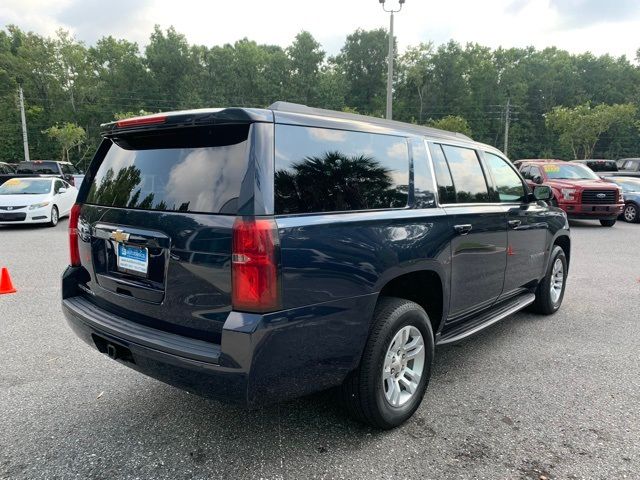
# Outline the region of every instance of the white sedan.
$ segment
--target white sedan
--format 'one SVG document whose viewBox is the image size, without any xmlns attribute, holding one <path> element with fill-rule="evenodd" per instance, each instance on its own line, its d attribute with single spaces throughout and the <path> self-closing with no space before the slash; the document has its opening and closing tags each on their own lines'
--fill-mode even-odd
<svg viewBox="0 0 640 480">
<path fill-rule="evenodd" d="M 28 177 L 24 178 L 12 178 L 0 185 L 0 225 L 45 223 L 51 226 L 55 226 L 60 218 L 68 215 L 75 201 L 78 192 L 77 188 L 58 178 L 47 178 Z"/>
</svg>

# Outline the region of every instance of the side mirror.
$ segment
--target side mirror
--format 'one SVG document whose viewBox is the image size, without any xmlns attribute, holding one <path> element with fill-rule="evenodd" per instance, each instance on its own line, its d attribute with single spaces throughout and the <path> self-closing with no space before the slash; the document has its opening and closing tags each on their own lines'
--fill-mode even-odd
<svg viewBox="0 0 640 480">
<path fill-rule="evenodd" d="M 541 185 L 543 183 L 543 179 L 540 175 L 536 175 L 532 180 L 535 184 Z"/>
<path fill-rule="evenodd" d="M 551 199 L 553 195 L 551 187 L 543 185 L 534 187 L 533 192 L 534 198 L 537 200 L 547 201 Z"/>
<path fill-rule="evenodd" d="M 59 189 L 57 193 L 60 194 L 66 193 L 67 189 L 63 187 Z"/>
</svg>

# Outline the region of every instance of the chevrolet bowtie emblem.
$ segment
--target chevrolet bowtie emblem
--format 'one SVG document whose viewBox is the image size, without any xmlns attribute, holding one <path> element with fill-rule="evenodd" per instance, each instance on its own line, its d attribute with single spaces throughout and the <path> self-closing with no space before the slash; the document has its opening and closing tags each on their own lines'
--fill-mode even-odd
<svg viewBox="0 0 640 480">
<path fill-rule="evenodd" d="M 116 241 L 116 242 L 121 243 L 129 240 L 130 234 L 128 233 L 123 232 L 123 231 L 119 229 L 114 231 L 110 234 L 110 238 Z"/>
</svg>

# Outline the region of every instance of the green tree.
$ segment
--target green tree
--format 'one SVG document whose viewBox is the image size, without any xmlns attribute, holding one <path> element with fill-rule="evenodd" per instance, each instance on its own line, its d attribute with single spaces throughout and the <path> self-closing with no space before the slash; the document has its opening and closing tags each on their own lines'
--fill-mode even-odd
<svg viewBox="0 0 640 480">
<path fill-rule="evenodd" d="M 379 29 L 367 31 L 359 29 L 347 37 L 345 44 L 342 48 L 340 53 L 334 60 L 335 65 L 344 76 L 347 84 L 347 95 L 349 105 L 364 113 L 376 115 L 381 115 L 384 111 L 386 99 L 386 86 L 388 35 L 384 29 Z"/>
<path fill-rule="evenodd" d="M 594 149 L 602 134 L 608 131 L 615 125 L 634 125 L 637 110 L 636 106 L 631 104 L 616 104 L 612 105 L 600 104 L 593 107 L 588 103 L 573 108 L 561 107 L 556 107 L 546 115 L 546 123 L 549 128 L 559 133 L 559 138 L 562 145 L 571 151 L 574 159 L 583 158 L 593 158 Z"/>
<path fill-rule="evenodd" d="M 70 161 L 70 151 L 72 148 L 80 146 L 86 140 L 86 133 L 83 128 L 75 124 L 66 122 L 61 126 L 56 125 L 52 126 L 45 130 L 43 132 L 58 143 L 62 151 L 61 161 Z"/>
<path fill-rule="evenodd" d="M 286 51 L 290 61 L 290 77 L 291 86 L 290 95 L 292 100 L 308 104 L 312 104 L 316 101 L 318 93 L 320 69 L 324 60 L 325 54 L 320 45 L 309 32 L 303 31 L 297 34 L 292 44 Z"/>
<path fill-rule="evenodd" d="M 432 127 L 452 132 L 456 132 L 461 133 L 468 136 L 472 136 L 472 132 L 466 119 L 460 116 L 449 115 L 436 120 L 431 120 L 427 123 Z"/>
</svg>

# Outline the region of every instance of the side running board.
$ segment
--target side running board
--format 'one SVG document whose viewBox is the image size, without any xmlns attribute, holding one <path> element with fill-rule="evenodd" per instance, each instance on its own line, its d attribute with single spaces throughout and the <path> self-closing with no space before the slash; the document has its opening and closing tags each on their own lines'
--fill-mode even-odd
<svg viewBox="0 0 640 480">
<path fill-rule="evenodd" d="M 535 301 L 535 294 L 531 293 L 526 293 L 493 307 L 492 309 L 466 322 L 457 328 L 443 334 L 438 341 L 436 345 L 443 345 L 457 342 L 472 335 L 518 311 L 526 307 Z"/>
</svg>

